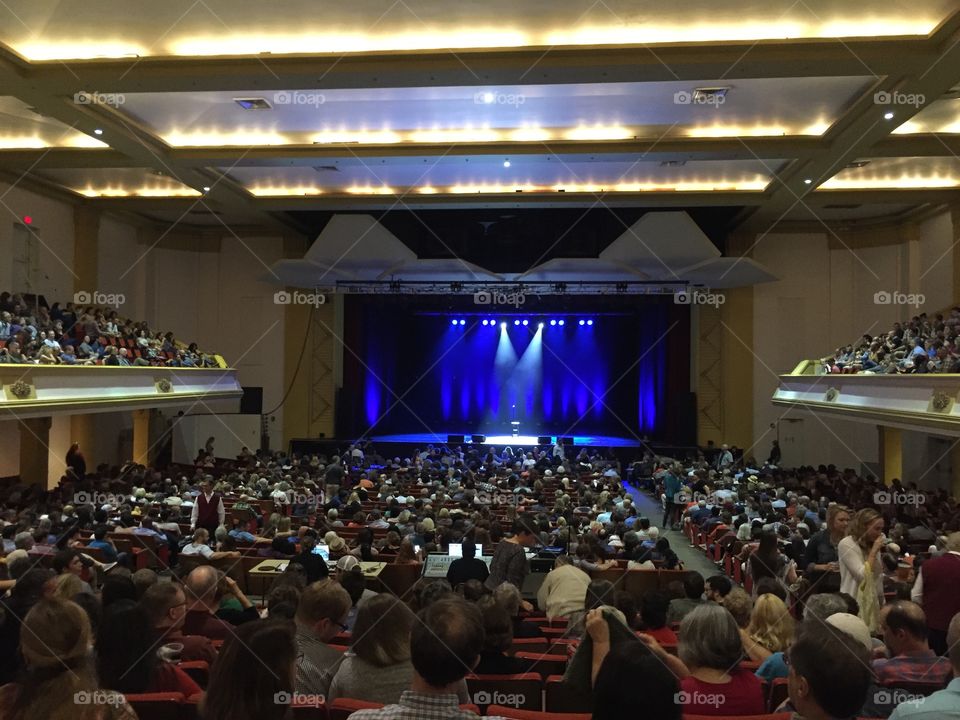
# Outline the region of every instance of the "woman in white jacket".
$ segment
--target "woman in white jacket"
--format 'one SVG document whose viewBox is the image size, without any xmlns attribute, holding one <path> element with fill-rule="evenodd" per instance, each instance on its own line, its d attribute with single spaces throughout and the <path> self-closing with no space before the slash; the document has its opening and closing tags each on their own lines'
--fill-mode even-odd
<svg viewBox="0 0 960 720">
<path fill-rule="evenodd" d="M 866 508 L 857 512 L 850 523 L 847 536 L 838 543 L 839 566 L 841 579 L 840 592 L 849 594 L 856 599 L 859 587 L 864 578 L 866 566 L 871 566 L 879 604 L 883 605 L 883 572 L 880 555 L 885 539 L 883 534 L 885 521 L 876 509 Z"/>
</svg>

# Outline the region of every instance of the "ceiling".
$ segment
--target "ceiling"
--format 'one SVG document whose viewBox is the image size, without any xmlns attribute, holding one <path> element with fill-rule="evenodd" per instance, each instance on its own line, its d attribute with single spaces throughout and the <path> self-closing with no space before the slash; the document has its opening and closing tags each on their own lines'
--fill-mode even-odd
<svg viewBox="0 0 960 720">
<path fill-rule="evenodd" d="M 332 212 L 376 212 L 407 246 L 436 245 L 454 225 L 513 213 L 523 221 L 501 223 L 509 230 L 559 243 L 558 219 L 592 210 L 610 215 L 610 228 L 596 237 L 570 229 L 551 270 L 562 273 L 564 257 L 596 257 L 626 216 L 628 225 L 649 210 L 685 209 L 719 246 L 731 230 L 763 232 L 783 222 L 877 223 L 960 198 L 960 11 L 952 0 L 894 0 L 852 4 L 844 0 L 769 3 L 751 0 L 668 2 L 540 0 L 439 3 L 429 1 L 328 3 L 298 0 L 275 4 L 237 0 L 153 4 L 134 13 L 121 1 L 5 0 L 0 12 L 0 180 L 153 223 L 279 229 L 315 237 Z M 418 257 L 443 258 L 443 249 L 415 248 Z M 483 257 L 480 266 L 496 272 L 496 258 Z"/>
</svg>

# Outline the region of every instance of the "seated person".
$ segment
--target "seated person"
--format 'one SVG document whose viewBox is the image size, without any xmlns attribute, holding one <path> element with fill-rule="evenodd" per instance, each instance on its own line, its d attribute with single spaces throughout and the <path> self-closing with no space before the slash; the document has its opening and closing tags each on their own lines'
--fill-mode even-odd
<svg viewBox="0 0 960 720">
<path fill-rule="evenodd" d="M 944 720 L 960 718 L 960 613 L 953 617 L 948 629 L 947 638 L 950 662 L 953 669 L 954 677 L 950 682 L 946 689 L 936 692 L 925 698 L 922 702 L 902 703 L 891 713 L 890 720 Z"/>
<path fill-rule="evenodd" d="M 690 571 L 684 576 L 683 583 L 684 598 L 670 600 L 667 619 L 669 623 L 681 622 L 685 616 L 704 603 L 703 595 L 705 588 L 705 582 L 702 575 L 698 572 Z"/>
<path fill-rule="evenodd" d="M 929 646 L 927 638 L 928 632 L 925 615 L 921 607 L 913 602 L 901 600 L 885 606 L 880 610 L 880 622 L 887 658 L 873 660 L 873 669 L 879 683 L 886 684 L 903 681 L 918 681 L 945 685 L 952 676 L 952 669 L 948 660 L 938 656 Z"/>
<path fill-rule="evenodd" d="M 506 610 L 491 596 L 486 596 L 478 604 L 483 615 L 484 633 L 484 645 L 480 655 L 480 659 L 473 672 L 479 675 L 510 675 L 524 672 L 528 663 L 506 654 L 513 642 L 513 631 L 511 619 Z"/>
</svg>

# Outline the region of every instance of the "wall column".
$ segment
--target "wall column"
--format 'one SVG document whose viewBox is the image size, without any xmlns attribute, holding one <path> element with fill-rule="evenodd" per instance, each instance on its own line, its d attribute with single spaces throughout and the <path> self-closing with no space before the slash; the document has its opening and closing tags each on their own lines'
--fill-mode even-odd
<svg viewBox="0 0 960 720">
<path fill-rule="evenodd" d="M 18 422 L 20 438 L 20 478 L 25 484 L 40 485 L 46 489 L 48 482 L 50 430 L 51 426 L 51 417 L 46 417 L 23 419 Z"/>
<path fill-rule="evenodd" d="M 132 460 L 136 463 L 146 465 L 150 463 L 150 424 L 151 412 L 149 409 L 133 410 L 133 456 Z"/>
<path fill-rule="evenodd" d="M 74 207 L 74 258 L 73 267 L 75 275 L 74 292 L 82 291 L 91 292 L 98 289 L 98 245 L 101 214 L 99 210 L 83 206 Z M 108 289 L 103 292 L 113 292 Z"/>
<path fill-rule="evenodd" d="M 881 464 L 881 474 L 883 482 L 889 486 L 894 479 L 903 479 L 902 468 L 902 430 L 887 426 L 878 426 L 879 440 L 879 457 Z"/>
</svg>

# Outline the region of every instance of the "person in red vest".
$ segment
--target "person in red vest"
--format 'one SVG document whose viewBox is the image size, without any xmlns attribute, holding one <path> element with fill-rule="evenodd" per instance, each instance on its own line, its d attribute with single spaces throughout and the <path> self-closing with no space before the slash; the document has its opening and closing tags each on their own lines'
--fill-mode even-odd
<svg viewBox="0 0 960 720">
<path fill-rule="evenodd" d="M 191 533 L 198 527 L 207 529 L 211 537 L 214 537 L 218 527 L 224 524 L 225 518 L 225 510 L 222 497 L 219 493 L 213 493 L 212 477 L 207 475 L 200 485 L 201 493 L 196 497 L 191 515 Z"/>
<path fill-rule="evenodd" d="M 947 650 L 947 630 L 952 619 L 960 610 L 960 532 L 955 532 L 947 537 L 946 553 L 923 563 L 911 594 L 911 599 L 922 606 L 927 619 L 930 647 L 939 655 L 945 655 Z"/>
</svg>

